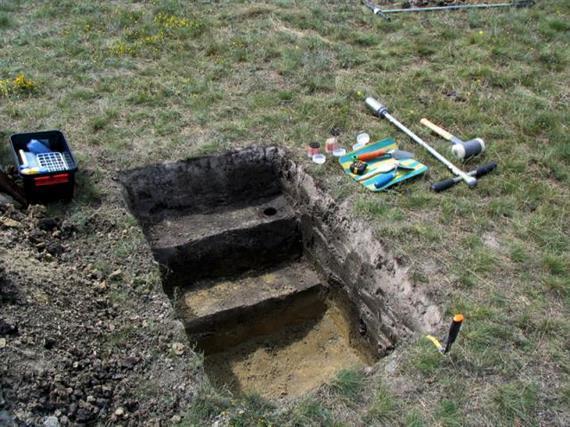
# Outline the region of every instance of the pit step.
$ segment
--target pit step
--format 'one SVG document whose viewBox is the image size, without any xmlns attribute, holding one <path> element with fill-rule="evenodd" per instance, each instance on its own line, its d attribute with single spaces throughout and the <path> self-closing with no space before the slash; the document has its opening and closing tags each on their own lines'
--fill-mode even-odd
<svg viewBox="0 0 570 427">
<path fill-rule="evenodd" d="M 202 213 L 196 213 L 164 215 L 161 220 L 149 226 L 146 232 L 155 257 L 159 263 L 169 267 L 171 274 L 168 280 L 171 286 L 182 286 L 188 282 L 188 277 L 195 279 L 233 275 L 247 270 L 301 257 L 302 248 L 299 230 L 299 223 L 293 210 L 283 194 L 271 197 L 250 201 L 245 206 L 233 205 L 221 207 Z"/>
<path fill-rule="evenodd" d="M 307 261 L 301 259 L 297 261 L 255 273 L 221 281 L 205 280 L 186 290 L 177 300 L 181 316 L 187 332 L 197 344 L 198 348 L 210 354 L 238 344 L 255 336 L 269 335 L 287 325 L 303 323 L 315 317 L 315 313 L 323 312 L 325 307 L 321 293 L 325 291 L 325 286 L 312 267 Z"/>
</svg>

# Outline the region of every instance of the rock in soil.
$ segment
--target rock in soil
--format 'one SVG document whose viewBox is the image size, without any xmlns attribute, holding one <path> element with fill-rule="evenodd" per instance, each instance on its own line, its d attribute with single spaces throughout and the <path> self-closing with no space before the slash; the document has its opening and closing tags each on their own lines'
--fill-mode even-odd
<svg viewBox="0 0 570 427">
<path fill-rule="evenodd" d="M 18 334 L 18 330 L 17 326 L 9 323 L 2 319 L 0 319 L 0 335 L 4 336 L 7 335 L 16 335 Z"/>
<path fill-rule="evenodd" d="M 45 418 L 43 425 L 45 427 L 58 427 L 60 426 L 59 419 L 55 416 L 50 416 Z"/>
</svg>

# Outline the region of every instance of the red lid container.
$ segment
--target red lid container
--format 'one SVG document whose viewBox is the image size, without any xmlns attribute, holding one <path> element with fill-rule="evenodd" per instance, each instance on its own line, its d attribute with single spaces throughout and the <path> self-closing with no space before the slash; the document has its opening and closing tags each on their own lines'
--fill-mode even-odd
<svg viewBox="0 0 570 427">
<path fill-rule="evenodd" d="M 57 200 L 70 200 L 73 196 L 75 184 L 75 174 L 77 170 L 77 164 L 63 133 L 58 130 L 14 134 L 10 138 L 11 147 L 14 159 L 23 180 L 24 188 L 27 197 L 30 202 L 47 202 Z M 19 151 L 29 152 L 28 145 L 32 140 L 39 140 L 48 147 L 51 153 L 60 153 L 65 160 L 63 168 L 48 162 L 47 166 L 41 168 L 39 172 L 33 173 L 25 173 L 24 164 Z M 44 155 L 42 159 L 46 159 L 50 155 Z"/>
</svg>

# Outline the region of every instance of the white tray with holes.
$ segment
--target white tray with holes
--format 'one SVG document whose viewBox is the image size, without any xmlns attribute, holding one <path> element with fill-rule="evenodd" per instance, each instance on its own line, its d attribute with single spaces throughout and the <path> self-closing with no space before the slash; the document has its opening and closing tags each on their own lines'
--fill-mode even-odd
<svg viewBox="0 0 570 427">
<path fill-rule="evenodd" d="M 71 170 L 75 167 L 73 160 L 69 152 L 51 152 L 47 153 L 42 153 L 36 154 L 36 158 L 39 166 L 43 168 L 49 172 L 59 172 Z"/>
</svg>

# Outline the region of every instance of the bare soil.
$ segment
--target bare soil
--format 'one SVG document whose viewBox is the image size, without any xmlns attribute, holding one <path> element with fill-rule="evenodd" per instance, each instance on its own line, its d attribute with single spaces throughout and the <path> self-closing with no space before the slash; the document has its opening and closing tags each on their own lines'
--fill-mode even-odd
<svg viewBox="0 0 570 427">
<path fill-rule="evenodd" d="M 307 321 L 284 329 L 276 334 L 249 341 L 226 351 L 205 357 L 205 371 L 216 385 L 229 387 L 234 393 L 255 392 L 266 398 L 274 399 L 296 397 L 304 394 L 331 380 L 342 369 L 364 367 L 368 361 L 364 354 L 358 351 L 350 345 L 350 332 L 351 326 L 346 316 L 339 307 L 330 302 L 320 319 Z"/>
<path fill-rule="evenodd" d="M 150 425 L 169 420 L 189 404 L 193 391 L 184 385 L 196 375 L 183 356 L 191 351 L 184 345 L 180 357 L 172 351 L 173 344 L 185 340 L 183 329 L 174 319 L 170 304 L 160 290 L 143 283 L 148 273 L 148 265 L 143 262 L 149 255 L 143 246 L 131 254 L 132 265 L 114 266 L 115 270 L 108 272 L 101 268 L 103 260 L 112 259 L 109 248 L 113 241 L 129 239 L 139 234 L 136 229 L 118 227 L 120 220 L 95 214 L 81 226 L 67 218 L 51 217 L 43 206 L 32 206 L 24 211 L 5 204 L 1 209 L 0 224 L 0 339 L 0 402 L 5 410 L 0 413 L 0 425 L 42 425 L 47 416 L 56 416 L 60 425 L 86 425 L 104 421 L 115 424 Z"/>
</svg>

